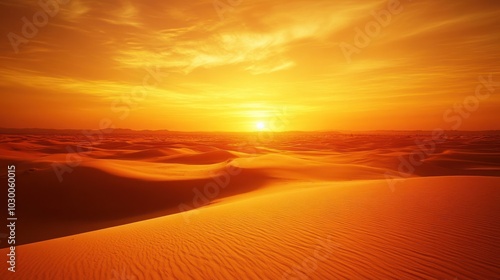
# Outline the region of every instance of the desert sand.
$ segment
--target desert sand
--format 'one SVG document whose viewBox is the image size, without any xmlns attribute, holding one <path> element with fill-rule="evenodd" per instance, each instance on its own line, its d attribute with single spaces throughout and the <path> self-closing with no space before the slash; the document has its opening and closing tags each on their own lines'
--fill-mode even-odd
<svg viewBox="0 0 500 280">
<path fill-rule="evenodd" d="M 500 137 L 494 134 L 468 133 L 453 133 L 437 140 L 426 134 L 399 133 L 377 134 L 323 133 L 268 133 L 265 137 L 256 133 L 173 133 L 108 135 L 93 142 L 81 142 L 84 136 L 76 134 L 51 135 L 9 134 L 0 135 L 1 164 L 16 166 L 16 208 L 18 220 L 16 234 L 16 273 L 8 272 L 6 261 L 8 250 L 5 238 L 1 240 L 2 267 L 0 279 L 441 279 L 500 279 Z M 0 174 L 5 181 L 7 172 L 5 167 Z M 68 171 L 58 175 L 54 168 Z"/>
</svg>

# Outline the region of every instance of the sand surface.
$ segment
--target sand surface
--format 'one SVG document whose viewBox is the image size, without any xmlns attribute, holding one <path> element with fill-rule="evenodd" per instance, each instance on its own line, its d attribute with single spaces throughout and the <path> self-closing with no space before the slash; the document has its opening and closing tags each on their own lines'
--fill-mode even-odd
<svg viewBox="0 0 500 280">
<path fill-rule="evenodd" d="M 215 134 L 172 133 L 161 135 L 109 135 L 90 144 L 80 135 L 0 135 L 1 166 L 16 164 L 17 258 L 16 273 L 8 272 L 5 260 L 0 273 L 0 279 L 500 279 L 500 137 L 493 135 L 469 134 L 451 134 L 445 139 L 434 139 L 428 135 L 395 134 L 391 135 L 359 135 L 328 133 L 274 133 L 264 138 L 254 134 Z M 71 168 L 58 178 L 53 166 Z M 6 260 L 6 240 L 2 238 L 0 254 Z M 0 174 L 6 180 L 6 167 Z"/>
</svg>

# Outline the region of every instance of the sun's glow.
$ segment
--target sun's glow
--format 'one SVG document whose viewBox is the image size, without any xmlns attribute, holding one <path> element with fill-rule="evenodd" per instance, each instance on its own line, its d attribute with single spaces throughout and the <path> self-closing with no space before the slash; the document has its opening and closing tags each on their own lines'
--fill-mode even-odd
<svg viewBox="0 0 500 280">
<path fill-rule="evenodd" d="M 265 129 L 266 128 L 266 124 L 264 122 L 260 121 L 255 124 L 255 125 L 257 129 L 257 130 L 261 131 Z"/>
</svg>

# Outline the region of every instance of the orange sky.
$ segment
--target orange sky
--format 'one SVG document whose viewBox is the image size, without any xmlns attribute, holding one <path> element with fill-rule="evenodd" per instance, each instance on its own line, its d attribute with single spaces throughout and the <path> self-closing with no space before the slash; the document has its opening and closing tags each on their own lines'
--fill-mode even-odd
<svg viewBox="0 0 500 280">
<path fill-rule="evenodd" d="M 13 0 L 0 3 L 0 29 L 3 34 L 0 51 L 0 85 L 2 105 L 0 127 L 98 128 L 101 119 L 107 119 L 117 127 L 139 129 L 242 131 L 259 129 L 296 130 L 449 129 L 454 128 L 467 130 L 499 129 L 500 84 L 483 90 L 484 98 L 469 106 L 475 110 L 459 113 L 451 110 L 476 92 L 481 74 L 486 79 L 490 73 L 494 81 L 500 81 L 500 2 L 495 0 L 437 1 L 415 0 L 411 1 L 323 0 L 310 1 L 276 0 L 136 1 L 119 0 L 105 1 L 59 0 L 60 4 L 48 8 L 49 16 L 36 1 Z M 371 35 L 360 39 L 359 31 L 367 27 Z M 272 125 L 276 118 L 285 119 L 282 125 Z M 36 32 L 29 28 L 35 14 Z M 374 13 L 379 14 L 380 23 L 376 23 Z"/>
</svg>

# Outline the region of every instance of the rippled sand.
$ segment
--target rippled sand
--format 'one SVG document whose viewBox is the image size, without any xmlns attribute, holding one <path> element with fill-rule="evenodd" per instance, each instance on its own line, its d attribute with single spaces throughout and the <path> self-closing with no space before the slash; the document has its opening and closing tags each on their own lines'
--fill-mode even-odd
<svg viewBox="0 0 500 280">
<path fill-rule="evenodd" d="M 82 135 L 1 135 L 0 144 L 2 166 L 15 163 L 17 172 L 17 207 L 19 223 L 17 230 L 17 273 L 9 273 L 6 264 L 0 272 L 1 279 L 500 279 L 500 138 L 494 135 L 454 134 L 438 141 L 427 135 L 416 136 L 408 133 L 385 135 L 359 135 L 328 133 L 278 133 L 264 136 L 253 134 L 216 134 L 169 133 L 157 134 L 111 135 L 78 148 Z M 4 257 L 8 249 L 1 249 Z"/>
</svg>

